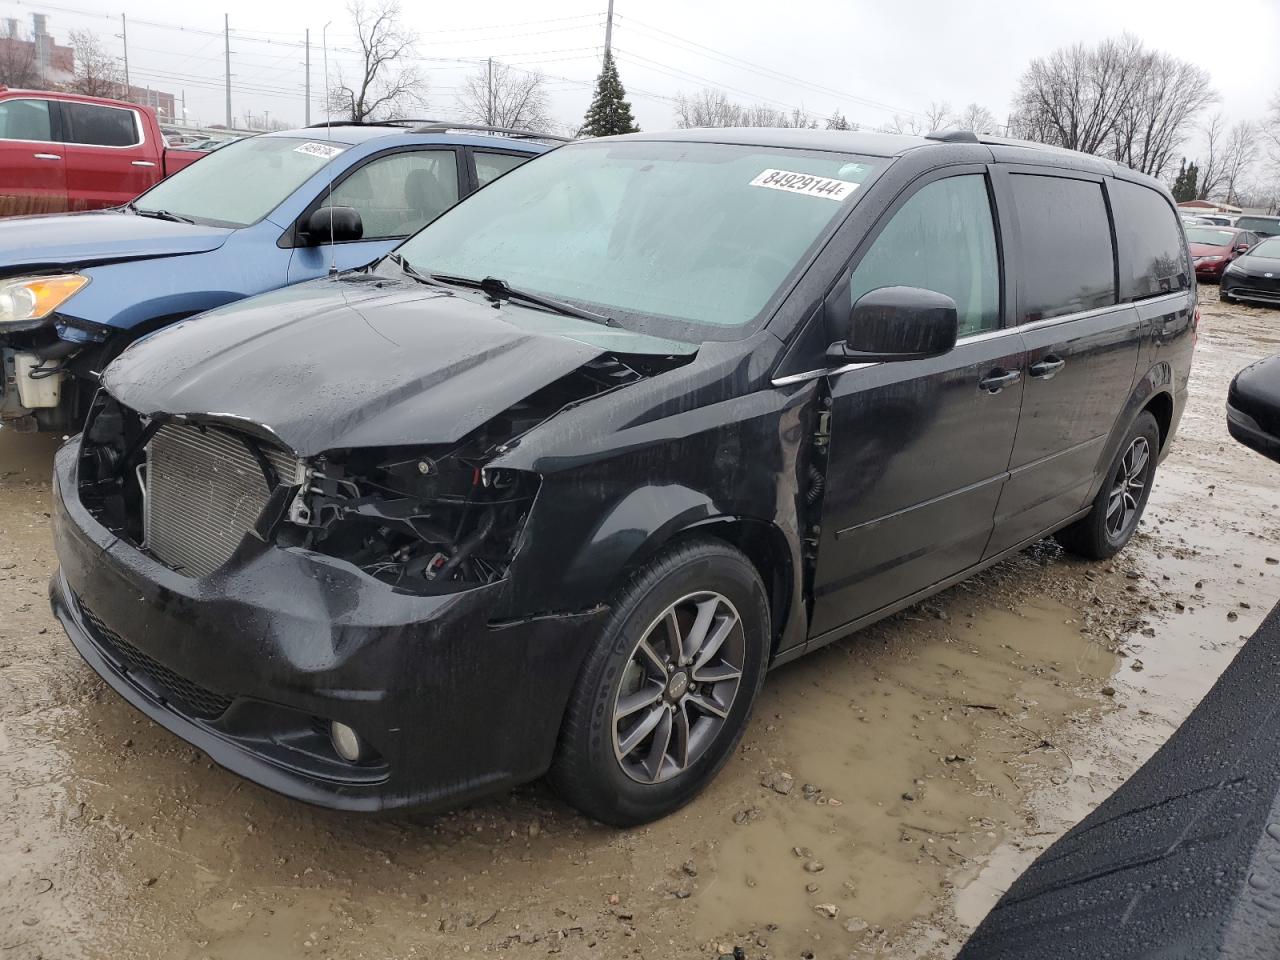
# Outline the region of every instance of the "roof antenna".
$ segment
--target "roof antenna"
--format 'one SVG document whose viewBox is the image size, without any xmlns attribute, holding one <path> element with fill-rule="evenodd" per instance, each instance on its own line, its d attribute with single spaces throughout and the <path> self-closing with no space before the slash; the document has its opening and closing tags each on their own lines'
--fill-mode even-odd
<svg viewBox="0 0 1280 960">
<path fill-rule="evenodd" d="M 322 44 L 324 69 L 326 133 L 326 138 L 332 145 L 331 124 L 331 101 L 327 65 L 327 30 L 332 21 L 328 21 L 322 29 Z M 337 275 L 334 217 L 332 211 L 332 198 L 334 178 L 333 168 L 331 164 L 328 185 L 328 203 L 330 227 L 330 261 L 329 276 Z"/>
</svg>

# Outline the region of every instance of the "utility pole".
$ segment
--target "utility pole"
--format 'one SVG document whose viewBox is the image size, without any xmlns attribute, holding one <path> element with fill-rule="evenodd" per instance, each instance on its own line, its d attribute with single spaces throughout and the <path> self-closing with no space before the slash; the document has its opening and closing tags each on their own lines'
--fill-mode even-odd
<svg viewBox="0 0 1280 960">
<path fill-rule="evenodd" d="M 122 29 L 122 36 L 124 54 L 123 58 L 124 74 L 124 79 L 126 91 L 126 98 L 129 96 L 129 92 L 131 88 L 129 70 L 129 64 L 127 38 L 127 24 L 126 15 L 121 13 Z"/>
<path fill-rule="evenodd" d="M 309 27 L 305 32 L 305 93 L 304 126 L 310 126 L 311 118 L 311 93 L 310 70 L 310 60 Z"/>
<path fill-rule="evenodd" d="M 608 7 L 606 23 L 606 29 L 604 50 L 605 60 L 611 56 L 611 40 L 614 11 L 614 0 L 608 0 Z"/>
<path fill-rule="evenodd" d="M 229 15 L 224 13 L 224 32 L 225 68 L 226 114 L 226 125 L 229 130 L 232 126 L 231 76 L 230 68 L 229 25 Z"/>
<path fill-rule="evenodd" d="M 492 56 L 488 58 L 487 87 L 488 94 L 487 117 L 487 124 L 492 127 L 495 123 L 494 116 L 493 64 Z"/>
</svg>

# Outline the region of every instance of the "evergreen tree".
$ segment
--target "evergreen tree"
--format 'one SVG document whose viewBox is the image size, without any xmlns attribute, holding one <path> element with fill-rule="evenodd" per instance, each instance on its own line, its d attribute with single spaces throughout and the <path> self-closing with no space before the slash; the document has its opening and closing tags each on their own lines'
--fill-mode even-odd
<svg viewBox="0 0 1280 960">
<path fill-rule="evenodd" d="M 836 130 L 847 131 L 852 129 L 852 126 L 838 109 L 827 121 L 826 128 L 832 130 Z"/>
<path fill-rule="evenodd" d="M 640 128 L 636 125 L 611 53 L 606 53 L 601 71 L 597 81 L 592 102 L 585 116 L 579 135 L 586 137 L 599 137 L 638 132 Z"/>
<path fill-rule="evenodd" d="M 1182 202 L 1196 199 L 1198 191 L 1198 167 L 1194 161 L 1188 164 L 1184 157 L 1174 182 L 1171 192 L 1176 202 Z"/>
</svg>

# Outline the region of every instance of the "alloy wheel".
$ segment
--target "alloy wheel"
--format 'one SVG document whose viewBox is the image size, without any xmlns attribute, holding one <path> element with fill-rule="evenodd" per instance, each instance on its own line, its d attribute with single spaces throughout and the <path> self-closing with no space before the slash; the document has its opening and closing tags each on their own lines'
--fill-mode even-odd
<svg viewBox="0 0 1280 960">
<path fill-rule="evenodd" d="M 1117 466 L 1112 478 L 1108 499 L 1106 519 L 1106 529 L 1109 536 L 1116 540 L 1126 534 L 1137 521 L 1137 516 L 1147 482 L 1151 456 L 1150 444 L 1145 436 L 1135 438 Z"/>
<path fill-rule="evenodd" d="M 741 617 L 731 602 L 719 593 L 705 591 L 688 595 L 670 605 L 647 629 L 628 659 L 614 703 L 612 726 L 615 757 L 625 773 L 633 780 L 651 784 L 669 780 L 686 770 L 704 754 L 724 725 L 740 687 L 747 644 Z"/>
</svg>

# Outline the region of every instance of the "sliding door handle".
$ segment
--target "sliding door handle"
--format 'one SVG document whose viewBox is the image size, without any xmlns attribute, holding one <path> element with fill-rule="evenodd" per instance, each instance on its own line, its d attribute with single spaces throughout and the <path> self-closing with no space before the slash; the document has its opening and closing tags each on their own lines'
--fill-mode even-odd
<svg viewBox="0 0 1280 960">
<path fill-rule="evenodd" d="M 1031 377 L 1050 379 L 1065 366 L 1065 360 L 1051 354 L 1030 366 L 1029 370 Z"/>
</svg>

